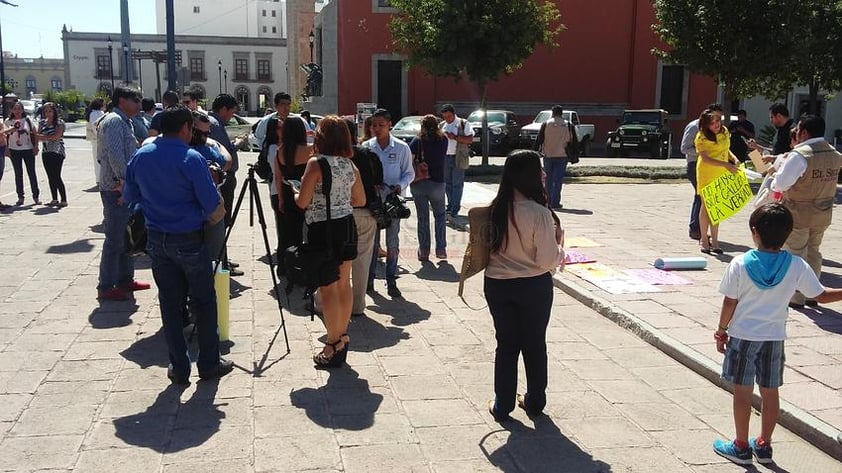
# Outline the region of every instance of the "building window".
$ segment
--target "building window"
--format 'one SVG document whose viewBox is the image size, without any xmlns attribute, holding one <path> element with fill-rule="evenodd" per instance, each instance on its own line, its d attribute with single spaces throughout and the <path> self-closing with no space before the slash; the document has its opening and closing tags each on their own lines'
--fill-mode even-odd
<svg viewBox="0 0 842 473">
<path fill-rule="evenodd" d="M 262 32 L 265 33 L 267 33 L 267 26 L 263 26 L 262 28 Z"/>
<path fill-rule="evenodd" d="M 190 73 L 190 81 L 205 81 L 204 61 L 204 57 L 189 57 Z"/>
<path fill-rule="evenodd" d="M 193 13 L 196 14 L 200 13 L 200 6 L 194 6 L 193 9 Z"/>
<path fill-rule="evenodd" d="M 261 60 L 263 59 L 257 61 L 257 79 L 261 81 L 271 81 L 271 69 L 270 60 Z"/>
<path fill-rule="evenodd" d="M 267 16 L 267 13 L 265 9 L 263 10 L 262 11 L 262 16 L 265 17 Z"/>
<path fill-rule="evenodd" d="M 388 0 L 378 0 L 378 7 L 384 7 L 386 8 L 391 7 L 390 1 Z"/>
<path fill-rule="evenodd" d="M 673 116 L 684 116 L 684 104 L 686 103 L 685 76 L 685 67 L 681 65 L 672 65 L 662 64 L 661 69 L 661 73 L 658 106 L 666 111 Z"/>
<path fill-rule="evenodd" d="M 98 79 L 110 79 L 112 75 L 111 69 L 110 58 L 106 55 L 97 55 L 96 58 L 97 71 L 96 72 L 97 76 L 95 77 Z"/>
<path fill-rule="evenodd" d="M 27 78 L 25 81 L 25 86 L 27 90 L 33 90 L 33 92 L 36 88 L 36 80 L 31 78 Z"/>
<path fill-rule="evenodd" d="M 51 89 L 57 91 L 61 91 L 62 89 L 62 81 L 58 79 L 52 79 L 51 82 Z"/>
<path fill-rule="evenodd" d="M 272 17 L 276 17 L 276 12 L 277 11 L 273 10 L 272 9 L 271 14 Z"/>
<path fill-rule="evenodd" d="M 275 33 L 277 33 L 277 27 L 275 26 L 272 27 L 272 31 L 273 35 Z"/>
<path fill-rule="evenodd" d="M 235 71 L 234 80 L 239 81 L 244 81 L 248 80 L 248 59 L 235 59 Z"/>
</svg>

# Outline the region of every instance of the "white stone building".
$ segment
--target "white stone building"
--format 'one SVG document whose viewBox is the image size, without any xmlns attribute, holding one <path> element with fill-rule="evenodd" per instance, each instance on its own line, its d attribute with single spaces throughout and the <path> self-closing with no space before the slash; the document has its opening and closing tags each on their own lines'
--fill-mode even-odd
<svg viewBox="0 0 842 473">
<path fill-rule="evenodd" d="M 222 37 L 198 35 L 175 35 L 175 48 L 182 58 L 178 65 L 180 90 L 189 86 L 199 87 L 211 101 L 219 92 L 227 92 L 238 99 L 242 113 L 262 115 L 262 110 L 273 105 L 272 98 L 276 92 L 287 90 L 287 51 L 286 40 L 279 37 L 273 38 Z M 121 45 L 119 33 L 70 32 L 65 30 L 62 34 L 64 45 L 65 89 L 74 88 L 93 95 L 97 90 L 111 90 L 112 76 L 115 85 L 123 83 L 121 78 L 129 60 L 132 86 L 141 88 L 145 96 L 160 100 L 161 92 L 166 90 L 166 35 L 131 34 L 132 51 L 125 53 Z M 153 59 L 135 59 L 139 56 L 148 56 L 157 52 L 163 60 L 157 67 Z M 110 58 L 108 38 L 112 38 Z"/>
<path fill-rule="evenodd" d="M 286 38 L 286 14 L 285 1 L 279 0 L 179 0 L 173 2 L 175 35 L 200 35 L 263 38 Z M 166 0 L 156 0 L 156 25 L 158 34 L 166 34 Z"/>
</svg>

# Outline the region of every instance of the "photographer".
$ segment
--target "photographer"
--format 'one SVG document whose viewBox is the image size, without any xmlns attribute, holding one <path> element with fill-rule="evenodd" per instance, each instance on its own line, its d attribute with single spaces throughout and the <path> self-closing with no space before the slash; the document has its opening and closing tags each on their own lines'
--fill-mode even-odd
<svg viewBox="0 0 842 473">
<path fill-rule="evenodd" d="M 380 193 L 381 197 L 387 198 L 391 192 L 401 196 L 413 180 L 415 175 L 412 163 L 412 152 L 407 144 L 391 135 L 391 116 L 388 110 L 378 109 L 373 113 L 372 128 L 373 137 L 362 145 L 374 152 L 380 159 L 383 169 L 383 179 L 385 186 L 381 186 Z M 403 297 L 396 284 L 399 248 L 400 219 L 393 219 L 390 227 L 386 228 L 386 245 L 387 249 L 386 264 L 386 272 L 387 292 L 390 297 L 397 298 Z M 369 278 L 372 283 L 377 260 L 374 256 L 371 262 L 371 273 Z M 379 231 L 375 237 L 375 246 L 379 245 Z"/>
</svg>

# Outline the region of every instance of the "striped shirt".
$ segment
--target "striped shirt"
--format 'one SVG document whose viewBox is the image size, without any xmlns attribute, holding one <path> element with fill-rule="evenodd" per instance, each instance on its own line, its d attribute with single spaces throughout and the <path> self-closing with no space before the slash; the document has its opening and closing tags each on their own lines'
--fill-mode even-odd
<svg viewBox="0 0 842 473">
<path fill-rule="evenodd" d="M 97 160 L 100 164 L 100 171 L 98 180 L 101 191 L 112 191 L 116 189 L 120 181 L 124 180 L 128 162 L 137 149 L 138 144 L 133 131 L 131 121 L 119 108 L 115 107 L 112 113 L 108 114 L 100 120 L 97 132 L 97 139 L 99 143 L 97 151 Z"/>
</svg>

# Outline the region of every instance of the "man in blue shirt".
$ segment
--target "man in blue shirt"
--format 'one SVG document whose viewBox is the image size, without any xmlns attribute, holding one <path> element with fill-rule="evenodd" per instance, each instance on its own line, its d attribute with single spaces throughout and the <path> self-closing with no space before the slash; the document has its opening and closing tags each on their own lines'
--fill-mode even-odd
<svg viewBox="0 0 842 473">
<path fill-rule="evenodd" d="M 128 165 L 123 196 L 127 202 L 140 202 L 148 227 L 148 252 L 152 262 L 152 272 L 159 290 L 159 300 L 163 326 L 168 347 L 170 363 L 167 376 L 176 384 L 189 384 L 190 362 L 187 353 L 187 344 L 183 334 L 183 312 L 189 295 L 196 316 L 199 350 L 197 365 L 200 378 L 209 379 L 221 377 L 233 371 L 233 363 L 222 359 L 219 354 L 216 300 L 211 256 L 203 240 L 203 229 L 206 223 L 213 224 L 223 219 L 224 206 L 209 173 L 206 161 L 199 153 L 186 145 L 191 140 L 193 119 L 190 111 L 183 107 L 173 107 L 161 112 L 161 129 L 163 136 L 138 150 Z"/>
<path fill-rule="evenodd" d="M 391 122 L 391 115 L 386 109 L 377 109 L 373 115 L 372 130 L 374 137 L 362 144 L 379 156 L 383 169 L 383 183 L 390 189 L 385 189 L 381 196 L 394 192 L 403 195 L 413 180 L 415 175 L 412 163 L 412 154 L 408 145 L 403 141 L 395 138 L 390 134 Z M 386 272 L 387 292 L 390 297 L 398 298 L 402 295 L 396 284 L 399 250 L 400 219 L 393 218 L 390 226 L 386 228 L 386 245 L 387 249 L 386 264 Z M 372 290 L 377 258 L 377 254 L 373 253 L 368 287 Z M 380 232 L 376 233 L 374 247 L 379 248 Z"/>
</svg>

